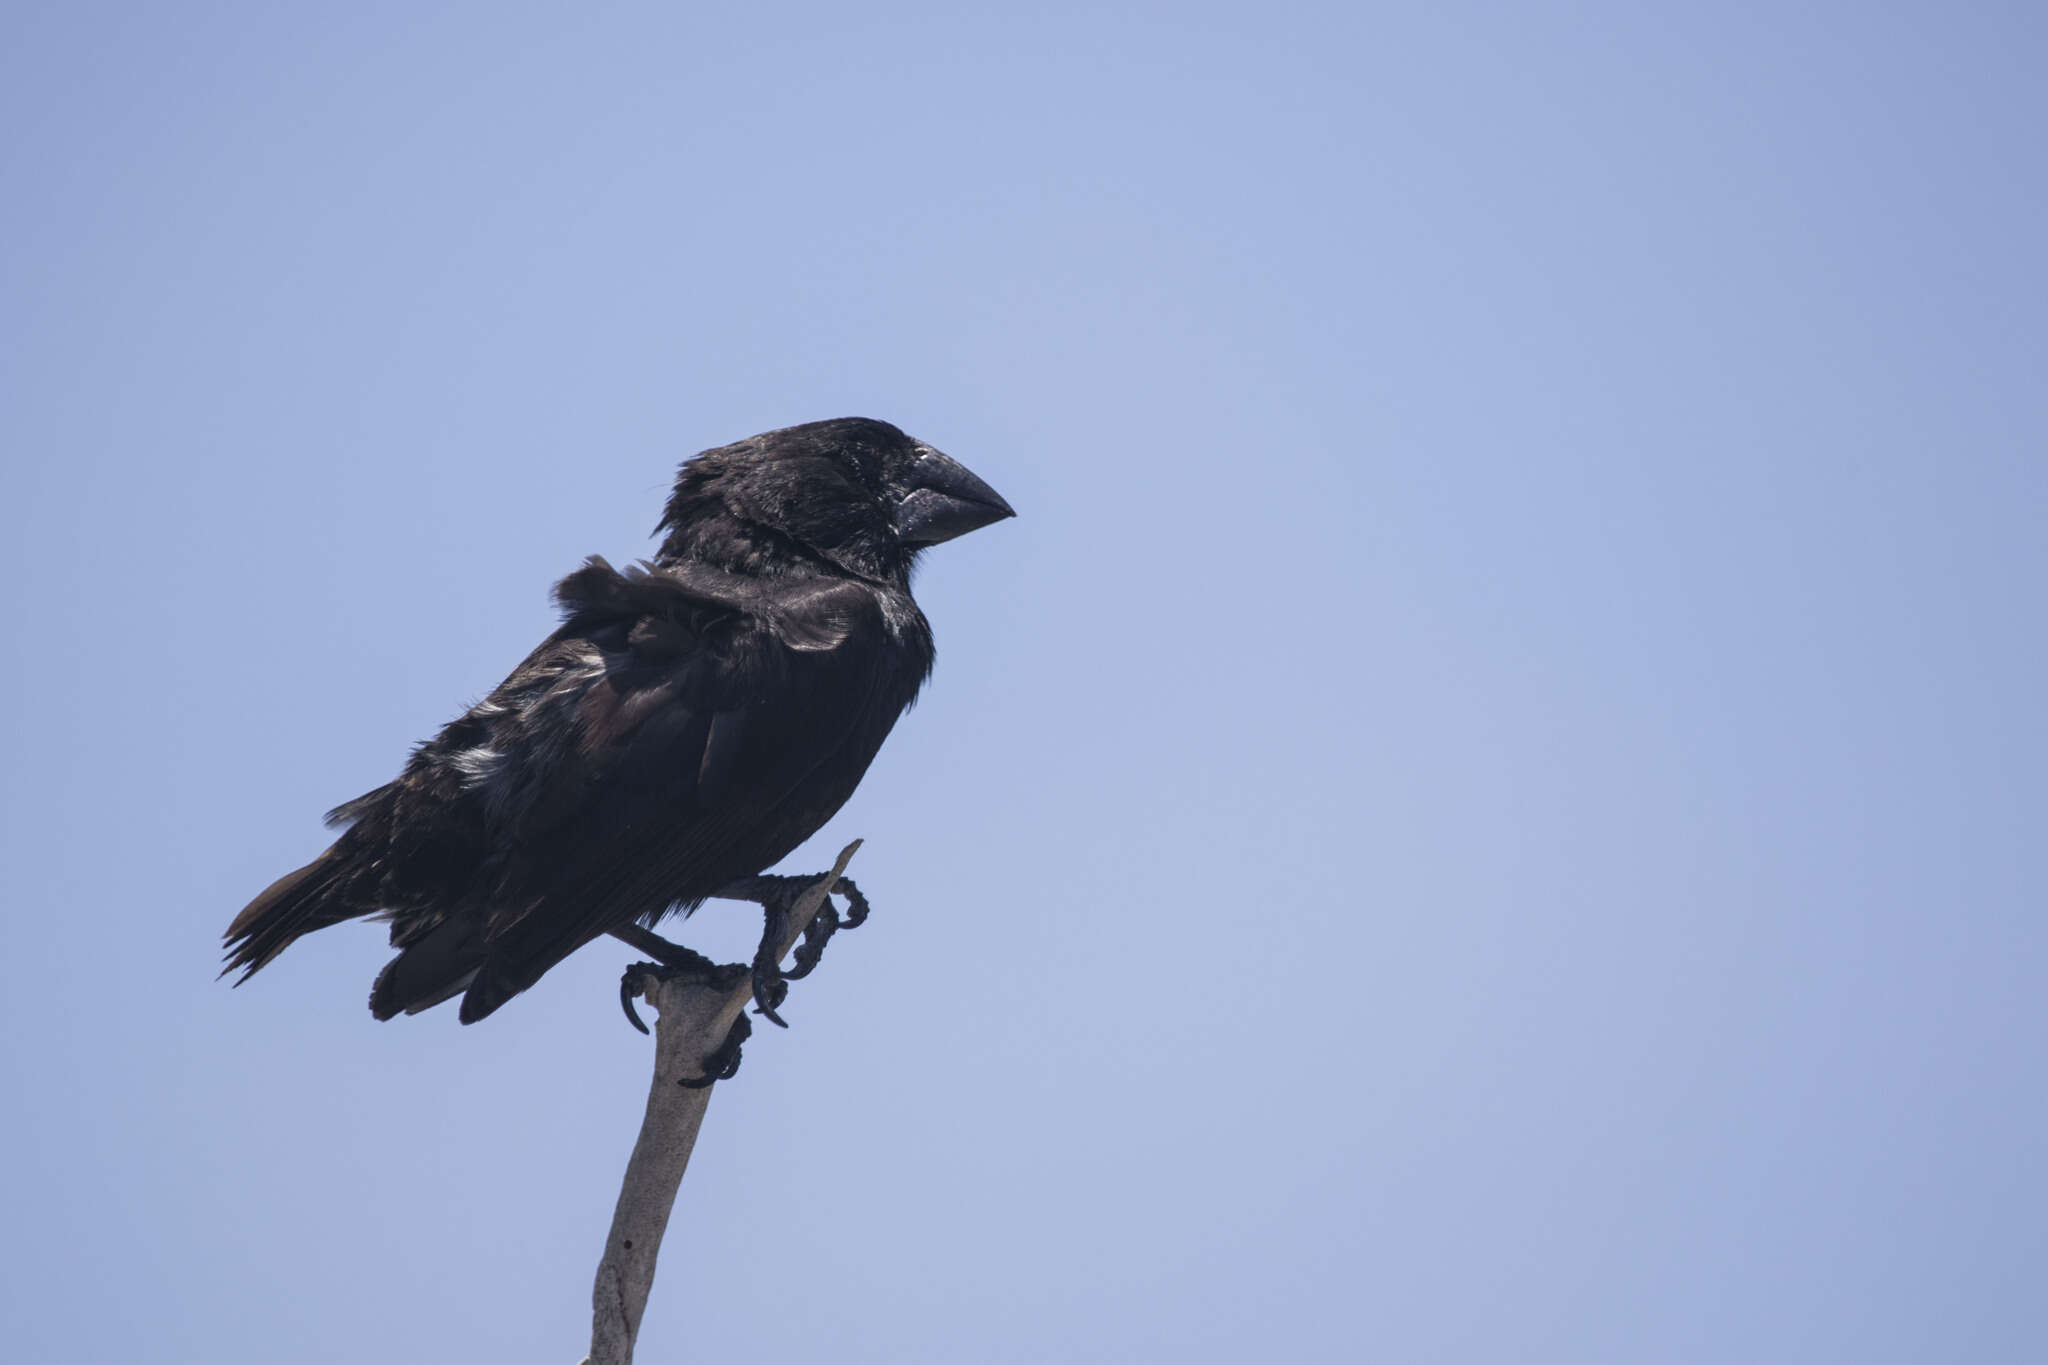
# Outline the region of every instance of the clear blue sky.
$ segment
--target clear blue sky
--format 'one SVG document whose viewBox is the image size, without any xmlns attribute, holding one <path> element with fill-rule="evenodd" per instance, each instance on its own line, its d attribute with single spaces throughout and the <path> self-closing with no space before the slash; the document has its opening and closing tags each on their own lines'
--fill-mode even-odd
<svg viewBox="0 0 2048 1365">
<path fill-rule="evenodd" d="M 349 925 L 305 941 L 240 992 L 214 982 L 219 931 L 251 894 L 322 846 L 321 811 L 375 784 L 549 628 L 548 585 L 587 554 L 639 555 L 680 458 L 768 427 L 851 412 L 890 419 L 964 459 L 1022 515 L 932 555 L 919 589 L 942 646 L 937 679 L 847 808 L 790 866 L 811 869 L 856 833 L 875 921 L 844 941 L 714 1102 L 641 1343 L 647 1360 L 1866 1362 L 2048 1359 L 2048 1069 L 2043 1034 L 2048 535 L 2044 19 L 2029 5 L 1462 5 L 1145 7 L 32 5 L 11 10 L 0 62 L 0 508 L 6 564 L 5 760 L 0 1305 L 11 1359 L 175 1362 L 572 1360 L 650 1056 L 613 1001 L 626 948 L 593 946 L 482 1027 L 367 1016 L 381 933 Z M 752 942 L 750 911 L 714 905 L 687 936 L 723 954 Z"/>
</svg>

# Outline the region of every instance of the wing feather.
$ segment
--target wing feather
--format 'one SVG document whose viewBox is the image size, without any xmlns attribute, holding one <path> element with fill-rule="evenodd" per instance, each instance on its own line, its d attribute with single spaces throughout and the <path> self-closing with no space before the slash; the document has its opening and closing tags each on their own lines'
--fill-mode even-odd
<svg viewBox="0 0 2048 1365">
<path fill-rule="evenodd" d="M 508 784 L 491 810 L 502 866 L 485 927 L 486 961 L 463 1001 L 464 1020 L 480 1018 L 590 939 L 752 872 L 787 849 L 764 850 L 788 818 L 781 806 L 813 770 L 833 757 L 866 716 L 878 683 L 873 646 L 885 630 L 874 594 L 855 583 L 777 595 L 748 580 L 746 595 L 714 596 L 731 585 L 700 575 L 676 588 L 663 573 L 616 574 L 602 582 L 595 561 L 564 596 L 571 657 L 533 694 L 532 723 L 513 741 L 494 744 L 500 766 L 479 779 Z"/>
</svg>

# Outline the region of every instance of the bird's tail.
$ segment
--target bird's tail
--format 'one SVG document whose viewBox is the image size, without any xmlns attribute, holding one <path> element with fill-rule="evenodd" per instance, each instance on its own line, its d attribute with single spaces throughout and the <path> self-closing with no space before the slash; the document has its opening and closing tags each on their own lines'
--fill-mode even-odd
<svg viewBox="0 0 2048 1365">
<path fill-rule="evenodd" d="M 229 957 L 221 975 L 242 968 L 237 985 L 273 959 L 301 935 L 367 913 L 344 896 L 345 862 L 333 846 L 311 863 L 277 880 L 240 912 L 223 936 Z"/>
<path fill-rule="evenodd" d="M 403 950 L 386 965 L 375 981 L 370 999 L 371 1012 L 378 1020 L 387 1020 L 399 1013 L 416 1014 L 468 990 L 486 958 L 481 922 L 476 916 L 456 916 L 410 934 L 398 946 Z"/>
</svg>

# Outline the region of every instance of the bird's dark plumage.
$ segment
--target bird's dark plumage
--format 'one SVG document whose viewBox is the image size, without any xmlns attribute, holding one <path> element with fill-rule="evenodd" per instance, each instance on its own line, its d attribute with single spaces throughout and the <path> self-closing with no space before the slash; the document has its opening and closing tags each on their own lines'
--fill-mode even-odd
<svg viewBox="0 0 2048 1365">
<path fill-rule="evenodd" d="M 619 571 L 595 557 L 555 587 L 564 621 L 494 692 L 417 749 L 397 780 L 331 811 L 329 822 L 348 827 L 326 852 L 261 893 L 228 928 L 229 968 L 252 974 L 304 933 L 355 917 L 388 918 L 396 955 L 376 980 L 370 1006 L 380 1020 L 462 996 L 461 1020 L 480 1020 L 590 939 L 636 922 L 646 926 L 782 859 L 840 808 L 931 671 L 931 630 L 908 590 L 912 561 L 922 548 L 1013 514 L 1000 497 L 954 461 L 881 421 L 844 419 L 788 428 L 703 453 L 683 466 L 659 527 L 665 538 L 651 563 Z"/>
</svg>

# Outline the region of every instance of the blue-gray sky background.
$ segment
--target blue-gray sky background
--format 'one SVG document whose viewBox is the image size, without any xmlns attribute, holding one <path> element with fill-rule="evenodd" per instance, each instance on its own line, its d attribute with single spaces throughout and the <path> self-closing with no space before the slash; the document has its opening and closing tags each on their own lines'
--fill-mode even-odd
<svg viewBox="0 0 2048 1365">
<path fill-rule="evenodd" d="M 937 678 L 843 814 L 788 865 L 812 869 L 854 834 L 876 918 L 835 952 L 715 1100 L 648 1313 L 643 1358 L 861 1362 L 1398 1361 L 1896 1362 L 2048 1359 L 2048 1080 L 2042 1027 L 2048 442 L 2041 12 L 2026 5 L 1121 7 L 288 5 L 16 6 L 0 54 L 0 503 L 6 559 L 5 774 L 0 1289 L 10 1359 L 174 1362 L 575 1360 L 587 1336 L 589 1283 L 644 1095 L 649 1052 L 613 1003 L 624 947 L 592 946 L 482 1027 L 366 1015 L 382 934 L 351 925 L 306 940 L 240 992 L 214 982 L 219 930 L 251 894 L 322 847 L 321 811 L 376 784 L 550 628 L 547 586 L 587 554 L 640 555 L 678 459 L 764 428 L 849 412 L 888 418 L 965 460 L 1022 514 L 932 555 L 918 586 L 942 646 Z M 739 955 L 756 928 L 746 907 L 713 905 L 684 936 Z"/>
</svg>

